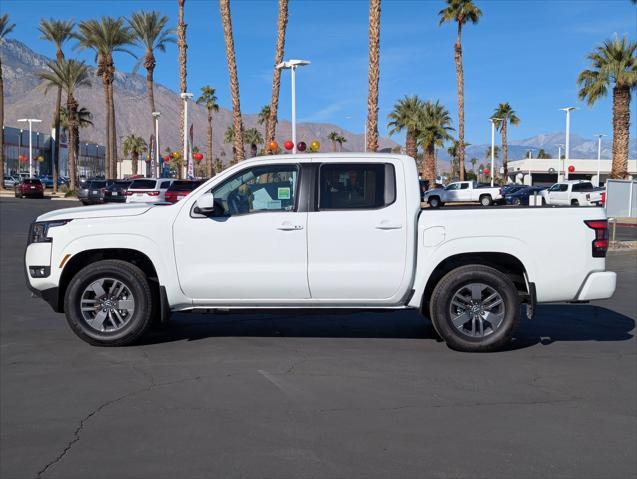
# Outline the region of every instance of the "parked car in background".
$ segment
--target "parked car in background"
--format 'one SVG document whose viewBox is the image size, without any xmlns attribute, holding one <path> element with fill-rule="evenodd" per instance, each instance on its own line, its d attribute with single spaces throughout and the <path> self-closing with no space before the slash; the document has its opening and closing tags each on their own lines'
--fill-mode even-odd
<svg viewBox="0 0 637 479">
<path fill-rule="evenodd" d="M 88 181 L 82 186 L 81 186 L 78 194 L 78 198 L 84 205 L 104 203 L 104 194 L 106 187 L 110 185 L 114 180 L 110 180 L 93 179 Z"/>
<path fill-rule="evenodd" d="M 3 181 L 5 189 L 6 188 L 14 188 L 15 186 L 20 180 L 18 177 L 12 176 L 6 176 L 5 174 Z"/>
<path fill-rule="evenodd" d="M 176 203 L 184 198 L 192 191 L 193 191 L 206 180 L 177 180 L 173 182 L 165 193 L 165 201 L 172 203 Z"/>
<path fill-rule="evenodd" d="M 489 206 L 502 198 L 501 192 L 499 187 L 481 186 L 474 181 L 453 182 L 443 188 L 435 188 L 428 191 L 425 195 L 425 201 L 433 208 L 437 208 L 442 206 L 446 203 L 463 202 L 478 202 L 484 206 Z"/>
<path fill-rule="evenodd" d="M 594 206 L 601 202 L 601 192 L 597 198 L 591 199 L 590 194 L 597 190 L 590 181 L 580 180 L 568 180 L 555 184 L 542 192 L 543 202 L 548 205 Z"/>
<path fill-rule="evenodd" d="M 522 188 L 516 190 L 510 193 L 506 193 L 504 197 L 505 199 L 505 203 L 509 205 L 513 205 L 517 206 L 522 205 L 529 205 L 529 197 L 538 194 L 541 198 L 541 192 L 546 189 L 546 187 L 538 186 L 525 186 Z"/>
<path fill-rule="evenodd" d="M 523 189 L 527 187 L 529 185 L 515 184 L 508 184 L 502 187 L 501 188 L 501 194 L 504 196 L 508 194 L 511 194 L 515 192 Z"/>
<path fill-rule="evenodd" d="M 596 206 L 604 206 L 606 201 L 606 187 L 595 187 L 591 192 L 586 194 L 586 201 L 595 205 Z"/>
<path fill-rule="evenodd" d="M 123 203 L 126 202 L 126 192 L 128 188 L 132 182 L 127 180 L 114 180 L 107 186 L 104 192 L 104 202 L 119 202 Z"/>
<path fill-rule="evenodd" d="M 425 194 L 426 192 L 429 188 L 429 181 L 420 179 L 419 182 L 421 199 L 421 203 L 425 201 Z"/>
<path fill-rule="evenodd" d="M 14 185 L 14 193 L 16 198 L 35 197 L 40 198 L 44 198 L 44 186 L 42 182 L 37 178 L 24 178 Z"/>
<path fill-rule="evenodd" d="M 126 193 L 126 203 L 150 203 L 165 202 L 165 194 L 168 189 L 175 180 L 168 178 L 161 178 L 157 179 L 153 178 L 146 178 L 133 180 Z"/>
</svg>

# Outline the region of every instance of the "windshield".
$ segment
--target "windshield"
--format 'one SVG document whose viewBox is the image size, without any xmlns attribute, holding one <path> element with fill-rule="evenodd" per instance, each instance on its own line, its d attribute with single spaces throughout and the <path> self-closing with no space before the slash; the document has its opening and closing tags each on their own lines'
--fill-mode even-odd
<svg viewBox="0 0 637 479">
<path fill-rule="evenodd" d="M 104 181 L 91 181 L 89 184 L 89 188 L 94 188 L 98 189 L 99 188 L 103 188 L 106 186 L 106 182 Z"/>
</svg>

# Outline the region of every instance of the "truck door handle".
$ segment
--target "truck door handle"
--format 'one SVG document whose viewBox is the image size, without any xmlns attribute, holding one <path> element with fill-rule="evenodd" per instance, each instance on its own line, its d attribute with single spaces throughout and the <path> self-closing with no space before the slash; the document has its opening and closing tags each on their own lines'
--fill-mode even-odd
<svg viewBox="0 0 637 479">
<path fill-rule="evenodd" d="M 376 229 L 387 230 L 400 229 L 402 228 L 402 224 L 391 223 L 387 221 L 381 221 L 381 223 L 375 226 Z"/>
<path fill-rule="evenodd" d="M 288 222 L 284 222 L 278 227 L 277 228 L 278 230 L 287 231 L 302 230 L 304 225 L 292 224 Z"/>
</svg>

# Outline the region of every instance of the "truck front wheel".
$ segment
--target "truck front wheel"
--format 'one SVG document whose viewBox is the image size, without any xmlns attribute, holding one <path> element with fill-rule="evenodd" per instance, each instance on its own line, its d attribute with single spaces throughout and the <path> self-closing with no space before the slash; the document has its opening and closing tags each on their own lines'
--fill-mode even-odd
<svg viewBox="0 0 637 479">
<path fill-rule="evenodd" d="M 469 352 L 495 351 L 502 348 L 510 341 L 520 320 L 520 300 L 515 286 L 505 274 L 491 267 L 480 265 L 467 265 L 452 270 L 443 277 L 434 289 L 430 303 L 430 316 L 435 328 L 438 333 L 452 349 Z"/>
<path fill-rule="evenodd" d="M 100 346 L 122 346 L 130 344 L 137 340 L 149 327 L 153 310 L 153 295 L 147 277 L 137 266 L 122 260 L 103 260 L 88 265 L 78 272 L 71 280 L 66 290 L 64 303 L 67 321 L 77 336 L 90 344 Z"/>
</svg>

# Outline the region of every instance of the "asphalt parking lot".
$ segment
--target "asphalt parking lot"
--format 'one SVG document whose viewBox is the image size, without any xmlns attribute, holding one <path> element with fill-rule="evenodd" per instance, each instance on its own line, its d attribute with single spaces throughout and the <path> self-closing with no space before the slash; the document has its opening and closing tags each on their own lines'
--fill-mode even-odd
<svg viewBox="0 0 637 479">
<path fill-rule="evenodd" d="M 618 291 L 613 299 L 586 305 L 542 305 L 533 321 L 524 321 L 509 351 L 489 354 L 464 354 L 451 351 L 436 339 L 431 325 L 412 312 L 338 314 L 290 312 L 283 314 L 174 315 L 170 328 L 149 334 L 142 345 L 123 348 L 94 348 L 73 336 L 62 315 L 53 313 L 42 300 L 30 299 L 21 265 L 29 221 L 42 211 L 71 206 L 72 202 L 1 198 L 0 213 L 0 478 L 192 478 L 196 477 L 249 478 L 512 478 L 625 478 L 637 476 L 637 343 L 634 336 L 637 313 L 637 256 L 634 251 L 610 254 L 607 267 L 619 273 Z"/>
</svg>

